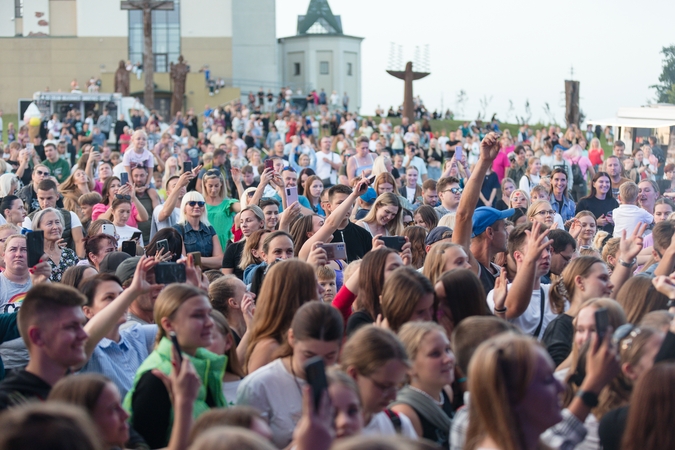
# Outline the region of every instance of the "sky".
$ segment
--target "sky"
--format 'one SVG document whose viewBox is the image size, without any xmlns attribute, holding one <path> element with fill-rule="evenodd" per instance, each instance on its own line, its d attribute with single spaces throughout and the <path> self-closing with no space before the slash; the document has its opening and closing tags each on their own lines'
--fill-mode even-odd
<svg viewBox="0 0 675 450">
<path fill-rule="evenodd" d="M 333 14 L 341 16 L 344 34 L 364 37 L 361 48 L 362 82 L 361 115 L 373 114 L 379 104 L 385 109 L 403 102 L 403 82 L 387 74 L 391 43 L 403 46 L 403 61 L 414 60 L 415 48 L 429 46 L 431 75 L 414 83 L 414 94 L 420 96 L 429 110 L 449 108 L 462 118 L 474 119 L 481 110 L 481 99 L 488 99 L 487 118 L 496 112 L 500 121 L 515 122 L 515 117 L 526 116 L 525 103 L 529 101 L 531 113 L 530 123 L 550 122 L 543 106 L 548 102 L 556 122 L 564 122 L 564 80 L 569 79 L 572 66 L 574 71 L 573 79 L 580 81 L 581 108 L 587 119 L 600 119 L 615 116 L 618 107 L 644 105 L 655 100 L 655 90 L 648 87 L 658 83 L 662 65 L 661 47 L 675 45 L 675 34 L 665 18 L 675 17 L 675 2 L 668 0 L 643 0 L 638 3 L 627 0 L 511 0 L 483 0 L 479 2 L 455 2 L 439 0 L 329 0 Z M 276 0 L 276 30 L 278 38 L 296 34 L 297 16 L 306 12 L 310 0 Z M 467 92 L 463 108 L 457 104 L 460 90 Z"/>
</svg>

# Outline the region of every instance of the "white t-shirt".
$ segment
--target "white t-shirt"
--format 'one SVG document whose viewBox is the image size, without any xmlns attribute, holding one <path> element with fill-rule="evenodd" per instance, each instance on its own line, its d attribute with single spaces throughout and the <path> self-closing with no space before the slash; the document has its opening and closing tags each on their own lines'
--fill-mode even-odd
<svg viewBox="0 0 675 450">
<path fill-rule="evenodd" d="M 558 315 L 552 311 L 549 296 L 550 284 L 542 284 L 540 289 L 533 290 L 529 306 L 521 316 L 508 321 L 515 325 L 525 334 L 532 336 L 539 324 L 541 316 L 541 291 L 542 289 L 544 293 L 544 315 L 542 325 L 537 339 L 541 339 L 548 324 L 551 321 Z M 488 293 L 487 302 L 492 312 L 494 312 L 494 289 Z M 511 284 L 509 284 L 507 289 L 511 289 Z M 565 309 L 567 309 L 567 303 Z"/>
<path fill-rule="evenodd" d="M 347 120 L 340 128 L 344 131 L 346 136 L 348 137 L 352 137 L 356 128 L 356 123 L 352 120 Z"/>
<path fill-rule="evenodd" d="M 232 381 L 222 383 L 222 388 L 225 399 L 228 407 L 236 405 L 236 400 L 237 396 L 236 396 L 239 385 L 242 383 L 243 379 L 240 380 Z"/>
<path fill-rule="evenodd" d="M 78 227 L 82 227 L 82 224 L 78 216 L 74 212 L 70 211 L 71 221 L 71 227 L 70 225 L 71 230 L 74 228 Z M 31 219 L 27 216 L 24 220 L 22 227 L 32 231 L 32 219 Z"/>
<path fill-rule="evenodd" d="M 416 198 L 415 193 L 416 195 L 416 189 L 412 189 L 406 186 L 406 199 L 412 203 L 414 203 Z"/>
<path fill-rule="evenodd" d="M 418 179 L 417 184 L 422 185 L 423 181 L 421 176 L 427 174 L 427 170 L 425 162 L 419 156 L 414 156 L 411 165 L 418 169 Z M 407 167 L 409 157 L 406 155 L 403 160 L 403 167 Z"/>
<path fill-rule="evenodd" d="M 368 425 L 364 426 L 362 430 L 362 434 L 367 435 L 372 435 L 395 436 L 397 433 L 391 420 L 385 412 L 381 412 L 374 415 Z M 418 437 L 414 428 L 409 418 L 402 413 L 398 413 L 398 415 L 401 420 L 401 434 L 412 439 L 417 439 Z"/>
<path fill-rule="evenodd" d="M 316 172 L 317 176 L 323 180 L 329 178 L 330 178 L 331 184 L 337 184 L 338 171 L 333 169 L 331 165 L 323 160 L 325 158 L 329 159 L 334 163 L 340 163 L 340 157 L 336 153 L 330 152 L 327 154 L 322 151 L 316 152 Z"/>
<path fill-rule="evenodd" d="M 294 429 L 302 415 L 302 398 L 301 389 L 307 383 L 303 380 L 295 377 L 285 369 L 281 359 L 277 359 L 272 362 L 260 368 L 247 376 L 241 383 L 237 391 L 236 404 L 253 406 L 260 411 L 262 417 L 267 419 L 273 433 L 272 441 L 278 448 L 284 448 L 291 442 Z"/>
<path fill-rule="evenodd" d="M 132 227 L 128 225 L 123 226 L 123 227 L 115 225 L 117 233 L 120 237 L 119 243 L 121 244 L 123 241 L 127 241 L 131 239 L 132 235 L 136 232 L 140 232 L 140 230 L 136 228 Z M 142 234 L 139 240 L 139 246 L 144 246 Z"/>
<path fill-rule="evenodd" d="M 162 229 L 171 227 L 179 222 L 180 216 L 180 207 L 175 207 L 174 210 L 168 218 L 162 221 L 159 221 L 158 217 L 163 208 L 164 204 L 160 204 L 155 207 L 153 211 L 150 238 L 151 240 L 157 232 Z"/>
<path fill-rule="evenodd" d="M 531 175 L 525 175 L 520 179 L 519 184 L 519 189 L 524 191 L 529 194 L 531 189 L 535 186 L 539 184 L 540 179 L 540 175 L 529 174 Z"/>
<path fill-rule="evenodd" d="M 151 170 L 154 166 L 154 158 L 152 153 L 146 149 L 140 154 L 135 151 L 129 148 L 124 154 L 123 159 L 123 165 L 126 167 L 132 167 L 132 165 L 141 165 Z"/>
<path fill-rule="evenodd" d="M 641 208 L 635 205 L 621 204 L 619 207 L 613 210 L 614 230 L 613 237 L 621 237 L 624 229 L 626 232 L 629 236 L 640 223 L 652 224 L 654 218 L 652 214 Z"/>
</svg>

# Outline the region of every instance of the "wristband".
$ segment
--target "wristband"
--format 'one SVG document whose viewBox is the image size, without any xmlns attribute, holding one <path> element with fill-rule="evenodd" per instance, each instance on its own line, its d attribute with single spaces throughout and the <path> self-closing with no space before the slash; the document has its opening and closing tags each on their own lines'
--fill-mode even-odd
<svg viewBox="0 0 675 450">
<path fill-rule="evenodd" d="M 669 309 L 675 307 L 675 299 L 670 299 L 667 304 L 667 309 Z"/>
<path fill-rule="evenodd" d="M 619 263 L 623 266 L 627 268 L 631 268 L 636 262 L 637 259 L 635 258 L 629 262 L 627 262 L 621 259 L 619 259 Z"/>
<path fill-rule="evenodd" d="M 497 309 L 496 307 L 492 310 L 496 313 L 506 313 L 507 309 L 507 307 L 501 308 L 503 309 Z"/>
</svg>

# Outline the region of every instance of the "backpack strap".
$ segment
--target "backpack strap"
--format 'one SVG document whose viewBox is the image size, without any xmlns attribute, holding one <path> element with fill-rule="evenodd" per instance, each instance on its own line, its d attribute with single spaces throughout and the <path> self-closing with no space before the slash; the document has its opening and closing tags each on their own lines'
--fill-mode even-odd
<svg viewBox="0 0 675 450">
<path fill-rule="evenodd" d="M 388 408 L 384 410 L 384 411 L 391 421 L 397 434 L 401 434 L 402 430 L 402 422 L 400 417 L 397 412 L 394 411 Z"/>
</svg>

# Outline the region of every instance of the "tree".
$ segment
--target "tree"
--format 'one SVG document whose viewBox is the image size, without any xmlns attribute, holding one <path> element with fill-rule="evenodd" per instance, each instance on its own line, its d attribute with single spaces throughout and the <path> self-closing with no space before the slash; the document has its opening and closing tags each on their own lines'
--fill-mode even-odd
<svg viewBox="0 0 675 450">
<path fill-rule="evenodd" d="M 663 47 L 661 52 L 664 56 L 662 71 L 661 75 L 659 77 L 660 84 L 649 86 L 657 91 L 656 100 L 660 103 L 675 103 L 675 45 L 667 47 Z"/>
</svg>

